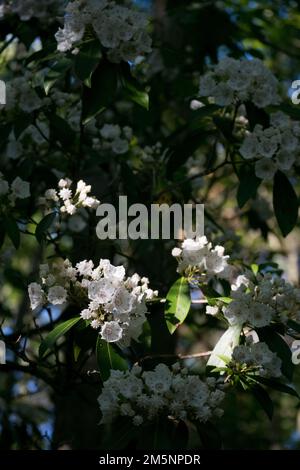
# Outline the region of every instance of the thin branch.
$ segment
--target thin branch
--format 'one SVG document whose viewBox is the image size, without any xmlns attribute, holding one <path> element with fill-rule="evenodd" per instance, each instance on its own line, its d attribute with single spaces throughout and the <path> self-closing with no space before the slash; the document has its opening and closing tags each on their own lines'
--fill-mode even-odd
<svg viewBox="0 0 300 470">
<path fill-rule="evenodd" d="M 147 360 L 159 358 L 166 359 L 170 359 L 174 358 L 180 360 L 190 359 L 206 357 L 211 355 L 213 351 L 207 351 L 203 352 L 185 355 L 181 354 L 166 354 L 148 355 L 143 357 L 138 360 L 135 364 L 136 365 L 140 364 Z"/>
</svg>

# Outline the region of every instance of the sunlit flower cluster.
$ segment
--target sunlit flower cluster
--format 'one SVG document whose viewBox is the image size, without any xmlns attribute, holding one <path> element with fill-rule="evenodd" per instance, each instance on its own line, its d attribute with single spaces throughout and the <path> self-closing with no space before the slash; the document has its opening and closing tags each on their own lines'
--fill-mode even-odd
<svg viewBox="0 0 300 470">
<path fill-rule="evenodd" d="M 271 105 L 279 104 L 280 100 L 278 93 L 278 82 L 272 72 L 265 67 L 262 61 L 258 59 L 254 59 L 250 61 L 244 60 L 238 60 L 228 57 L 226 57 L 200 78 L 200 86 L 199 95 L 203 97 L 213 97 L 215 103 L 221 106 L 225 106 L 252 101 L 257 107 L 262 108 Z"/>
<path fill-rule="evenodd" d="M 257 159 L 255 166 L 256 175 L 260 178 L 265 179 L 272 179 L 277 170 L 288 171 L 292 168 L 293 164 L 299 160 L 299 148 L 300 126 L 299 122 L 294 121 L 283 112 L 279 111 L 270 115 L 270 127 L 264 129 L 261 125 L 257 124 L 252 133 L 247 134 L 240 148 L 241 155 L 246 159 Z"/>
<path fill-rule="evenodd" d="M 33 283 L 29 285 L 29 294 L 32 310 L 49 303 L 55 305 L 61 305 L 68 301 L 81 309 L 80 315 L 84 320 L 88 320 L 93 328 L 100 329 L 100 336 L 108 342 L 116 342 L 122 346 L 129 346 L 131 338 L 137 340 L 141 333 L 147 310 L 146 301 L 153 299 L 159 293 L 148 288 L 149 279 L 141 277 L 137 274 L 127 277 L 123 266 L 113 266 L 109 261 L 103 259 L 96 268 L 92 260 L 85 260 L 73 267 L 69 260 L 59 261 L 50 266 L 42 265 L 40 270 L 41 284 Z"/>
<path fill-rule="evenodd" d="M 111 376 L 104 384 L 102 392 L 98 399 L 102 416 L 102 423 L 110 423 L 119 416 L 129 417 L 134 425 L 138 426 L 154 420 L 159 417 L 169 417 L 181 420 L 204 422 L 209 420 L 214 416 L 221 416 L 223 412 L 219 406 L 224 397 L 224 392 L 217 387 L 217 381 L 213 378 L 208 378 L 205 383 L 196 375 L 189 374 L 188 370 L 176 363 L 170 370 L 165 364 L 160 364 L 152 371 L 144 371 L 138 366 L 134 366 L 131 372 L 111 371 Z"/>
<path fill-rule="evenodd" d="M 222 278 L 229 278 L 232 269 L 228 263 L 229 256 L 224 255 L 224 247 L 216 245 L 214 248 L 211 243 L 209 243 L 205 235 L 196 239 L 186 239 L 182 244 L 181 248 L 173 248 L 172 255 L 178 260 L 178 272 L 186 275 L 192 279 L 200 282 L 204 282 L 215 276 Z"/>
<path fill-rule="evenodd" d="M 94 196 L 88 196 L 91 191 L 91 186 L 86 184 L 84 181 L 80 180 L 76 185 L 73 191 L 73 182 L 67 178 L 65 179 L 61 179 L 58 184 L 58 189 L 48 189 L 39 201 L 41 205 L 45 206 L 48 211 L 52 210 L 57 207 L 61 214 L 74 215 L 81 208 L 97 209 L 100 203 Z"/>
<path fill-rule="evenodd" d="M 285 323 L 291 318 L 300 323 L 300 289 L 293 286 L 281 278 L 272 276 L 271 274 L 262 275 L 258 274 L 255 279 L 251 279 L 251 276 L 242 275 L 238 277 L 236 283 L 231 286 L 231 292 L 230 296 L 233 300 L 227 305 L 222 307 L 212 306 L 207 307 L 206 313 L 216 315 L 221 310 L 228 321 L 230 325 L 248 325 L 259 328 L 266 326 L 275 321 Z"/>
<path fill-rule="evenodd" d="M 68 3 L 66 10 L 64 27 L 56 33 L 56 39 L 58 43 L 58 49 L 63 52 L 72 49 L 74 45 L 83 39 L 84 35 L 88 28 L 92 28 L 102 45 L 107 51 L 107 56 L 112 62 L 129 61 L 133 61 L 137 56 L 151 52 L 151 39 L 147 32 L 148 18 L 146 14 L 136 9 L 131 1 L 126 1 L 124 6 L 113 1 L 103 0 L 94 1 L 92 0 L 75 0 Z"/>
</svg>

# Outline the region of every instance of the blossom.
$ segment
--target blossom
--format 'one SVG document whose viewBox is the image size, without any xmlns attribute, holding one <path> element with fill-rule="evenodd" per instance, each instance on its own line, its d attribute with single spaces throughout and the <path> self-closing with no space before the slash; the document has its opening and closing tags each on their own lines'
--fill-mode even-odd
<svg viewBox="0 0 300 470">
<path fill-rule="evenodd" d="M 148 287 L 149 282 L 148 278 L 142 278 L 136 273 L 127 278 L 124 266 L 113 266 L 109 260 L 101 259 L 97 267 L 92 260 L 85 260 L 78 262 L 74 268 L 68 259 L 64 261 L 58 259 L 50 265 L 44 264 L 40 266 L 41 285 L 33 284 L 29 286 L 29 292 L 32 308 L 46 304 L 46 298 L 52 305 L 61 305 L 67 302 L 80 306 L 80 316 L 85 320 L 89 321 L 92 328 L 99 330 L 102 338 L 109 342 L 117 342 L 120 347 L 126 347 L 130 345 L 131 339 L 138 340 L 145 322 L 147 309 L 146 302 L 159 294 Z"/>
<path fill-rule="evenodd" d="M 264 65 L 262 61 L 258 59 L 254 59 L 250 61 L 244 60 L 237 60 L 229 57 L 225 57 L 216 65 L 212 66 L 210 70 L 200 78 L 199 96 L 213 97 L 215 103 L 221 106 L 226 106 L 248 101 L 252 101 L 257 107 L 262 108 L 271 105 L 279 104 L 280 100 L 278 93 L 278 82 L 274 75 Z"/>
<path fill-rule="evenodd" d="M 55 35 L 58 45 L 57 47 L 59 51 L 64 52 L 72 49 L 76 43 L 82 39 L 87 27 L 92 27 L 101 44 L 107 51 L 107 56 L 112 62 L 129 61 L 133 61 L 137 56 L 151 52 L 151 39 L 146 30 L 148 19 L 147 15 L 135 8 L 133 3 L 129 2 L 125 5 L 121 5 L 105 0 L 100 0 L 96 2 L 93 0 L 75 0 L 69 2 L 66 7 L 66 14 L 64 18 L 64 27 L 59 29 Z"/>
<path fill-rule="evenodd" d="M 177 271 L 181 273 L 185 272 L 195 278 L 199 276 L 203 281 L 208 279 L 215 275 L 221 278 L 227 278 L 230 273 L 230 267 L 227 260 L 230 256 L 224 255 L 224 248 L 221 246 L 212 247 L 212 244 L 208 242 L 206 235 L 195 239 L 188 239 L 184 240 L 180 249 L 176 248 L 172 250 L 172 255 L 176 257 L 178 261 L 178 267 Z"/>
<path fill-rule="evenodd" d="M 248 366 L 248 372 L 253 371 L 251 372 L 256 373 L 261 376 L 269 378 L 277 378 L 282 375 L 281 368 L 281 361 L 276 353 L 272 352 L 269 348 L 266 343 L 262 342 L 253 343 L 249 342 L 244 345 L 239 345 L 234 348 L 232 356 L 232 363 L 236 363 L 243 364 Z"/>
<path fill-rule="evenodd" d="M 51 304 L 56 305 L 60 305 L 66 302 L 67 296 L 67 291 L 61 286 L 54 286 L 50 288 L 48 292 L 48 299 Z"/>
<path fill-rule="evenodd" d="M 65 178 L 67 179 L 60 179 L 58 183 L 58 189 L 51 188 L 46 190 L 43 198 L 42 205 L 45 205 L 48 210 L 56 208 L 63 214 L 67 214 L 73 216 L 80 211 L 83 219 L 85 215 L 84 209 L 87 208 L 95 210 L 99 205 L 98 199 L 88 194 L 91 192 L 91 186 L 86 184 L 85 182 L 81 180 L 77 182 L 76 189 L 74 192 L 71 188 L 73 183 L 71 179 Z M 84 219 L 78 220 L 77 218 L 77 224 L 71 221 L 71 229 L 74 231 L 79 231 L 83 229 L 85 225 Z"/>
<path fill-rule="evenodd" d="M 117 321 L 109 321 L 104 324 L 101 328 L 100 334 L 102 339 L 103 339 L 108 342 L 115 342 L 119 341 L 122 337 L 122 328 Z"/>
<path fill-rule="evenodd" d="M 28 182 L 24 181 L 19 177 L 16 177 L 14 181 L 12 182 L 11 186 L 12 192 L 15 197 L 20 199 L 24 199 L 30 197 L 30 185 Z"/>
<path fill-rule="evenodd" d="M 243 158 L 248 159 L 257 159 L 255 163 L 255 173 L 260 179 L 271 180 L 278 169 L 282 171 L 288 171 L 292 168 L 294 164 L 298 164 L 300 156 L 298 149 L 299 147 L 299 135 L 297 123 L 292 120 L 289 116 L 280 111 L 270 114 L 270 126 L 264 129 L 261 125 L 256 125 L 251 133 L 247 132 L 240 148 L 240 152 Z"/>
<path fill-rule="evenodd" d="M 214 378 L 203 381 L 198 376 L 189 374 L 189 371 L 183 368 L 178 364 L 174 364 L 171 369 L 164 364 L 158 364 L 153 371 L 142 371 L 140 367 L 135 366 L 129 371 L 118 371 L 112 370 L 110 377 L 104 384 L 101 394 L 98 399 L 103 423 L 111 423 L 119 416 L 126 416 L 130 418 L 135 426 L 140 426 L 144 423 L 149 423 L 160 417 L 170 417 L 174 419 L 188 419 L 193 422 L 206 422 L 214 416 L 222 416 L 220 405 L 225 395 L 218 387 Z"/>
<path fill-rule="evenodd" d="M 30 300 L 30 302 L 32 310 L 33 310 L 43 305 L 45 298 L 43 290 L 40 284 L 36 283 L 31 283 L 28 287 L 28 292 Z"/>
</svg>

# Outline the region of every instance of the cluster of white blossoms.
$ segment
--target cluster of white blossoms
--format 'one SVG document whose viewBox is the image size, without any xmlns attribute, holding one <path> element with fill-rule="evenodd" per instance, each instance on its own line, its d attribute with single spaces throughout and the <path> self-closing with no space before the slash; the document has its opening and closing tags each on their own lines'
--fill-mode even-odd
<svg viewBox="0 0 300 470">
<path fill-rule="evenodd" d="M 48 19 L 52 17 L 59 12 L 59 7 L 62 3 L 61 0 L 0 0 L 0 18 L 8 14 L 17 14 L 22 21 L 27 21 L 34 17 L 41 19 Z"/>
<path fill-rule="evenodd" d="M 172 251 L 172 255 L 177 258 L 178 264 L 177 272 L 184 274 L 199 282 L 205 282 L 215 276 L 226 279 L 231 275 L 231 268 L 227 261 L 230 257 L 224 254 L 224 247 L 218 245 L 214 247 L 207 239 L 205 235 L 196 239 L 187 239 L 183 241 L 181 248 L 174 248 Z"/>
<path fill-rule="evenodd" d="M 127 153 L 129 149 L 129 145 L 133 135 L 131 127 L 126 126 L 122 128 L 118 125 L 110 124 L 104 124 L 100 130 L 101 139 L 95 137 L 93 140 L 93 147 L 98 150 L 110 150 L 117 154 L 122 154 Z"/>
<path fill-rule="evenodd" d="M 239 364 L 247 373 L 251 372 L 267 378 L 277 378 L 282 375 L 281 368 L 282 363 L 279 357 L 273 352 L 269 348 L 266 343 L 260 342 L 252 343 L 248 342 L 248 344 L 243 345 L 239 345 L 234 348 L 231 360 L 231 364 Z"/>
<path fill-rule="evenodd" d="M 5 200 L 5 205 L 10 207 L 14 205 L 17 199 L 25 199 L 30 197 L 30 183 L 23 180 L 19 177 L 16 177 L 10 185 L 6 179 L 5 181 L 4 176 L 0 171 L 0 195 L 1 205 Z"/>
<path fill-rule="evenodd" d="M 270 127 L 263 129 L 262 125 L 256 125 L 253 132 L 247 134 L 240 148 L 241 155 L 246 159 L 258 159 L 255 163 L 255 172 L 258 177 L 262 179 L 272 179 L 276 171 L 279 169 L 283 171 L 289 171 L 292 167 L 294 163 L 299 163 L 299 151 L 300 123 L 293 120 L 283 112 L 279 111 L 270 115 Z"/>
<path fill-rule="evenodd" d="M 165 364 L 158 364 L 153 371 L 142 371 L 141 367 L 135 366 L 129 371 L 124 372 L 113 370 L 109 379 L 105 382 L 98 400 L 102 416 L 102 423 L 110 423 L 119 416 L 129 417 L 134 425 L 139 426 L 145 423 L 150 422 L 161 416 L 184 420 L 203 422 L 210 420 L 214 416 L 220 417 L 224 411 L 218 407 L 225 396 L 224 392 L 217 387 L 217 381 L 213 378 L 209 378 L 204 382 L 196 375 L 190 375 L 186 369 L 175 363 L 170 370 Z"/>
<path fill-rule="evenodd" d="M 10 111 L 16 109 L 21 110 L 27 113 L 31 113 L 36 110 L 40 108 L 47 102 L 47 97 L 44 101 L 38 96 L 34 89 L 31 85 L 32 74 L 30 72 L 26 72 L 23 76 L 14 78 L 6 83 L 6 90 L 7 102 L 4 108 L 5 110 Z"/>
<path fill-rule="evenodd" d="M 58 50 L 64 52 L 72 49 L 77 42 L 83 39 L 84 35 L 88 28 L 92 28 L 102 45 L 107 51 L 107 55 L 110 61 L 117 63 L 123 61 L 133 61 L 137 56 L 151 52 L 151 39 L 147 32 L 148 16 L 144 13 L 137 10 L 132 1 L 126 0 L 123 5 L 110 0 L 75 0 L 68 3 L 64 20 L 64 25 L 63 29 L 60 28 L 56 34 L 56 39 L 58 43 Z"/>
<path fill-rule="evenodd" d="M 59 180 L 58 185 L 58 189 L 47 189 L 43 197 L 42 196 L 39 200 L 40 205 L 46 206 L 47 211 L 53 210 L 53 208 L 57 208 L 63 214 L 74 215 L 79 209 L 84 208 L 97 209 L 100 203 L 94 196 L 88 196 L 91 191 L 91 186 L 86 184 L 82 179 L 78 182 L 74 191 L 72 189 L 73 182 L 67 178 Z"/>
<path fill-rule="evenodd" d="M 258 108 L 263 108 L 267 106 L 279 104 L 280 100 L 278 92 L 278 81 L 271 71 L 266 68 L 262 61 L 255 59 L 250 61 L 244 60 L 237 60 L 229 57 L 225 57 L 216 65 L 212 66 L 210 71 L 200 78 L 200 86 L 199 95 L 203 97 L 213 97 L 215 103 L 221 106 L 225 106 L 252 101 Z"/>
<path fill-rule="evenodd" d="M 233 300 L 227 305 L 222 307 L 212 306 L 206 307 L 206 314 L 217 315 L 221 310 L 230 325 L 248 325 L 255 328 L 263 327 L 268 325 L 272 322 L 280 322 L 286 324 L 290 318 L 300 323 L 300 289 L 295 287 L 283 279 L 278 277 L 274 277 L 270 274 L 262 275 L 258 274 L 255 280 L 251 280 L 249 276 L 242 275 L 238 277 L 236 283 L 231 286 L 231 292 L 230 296 Z"/>
<path fill-rule="evenodd" d="M 84 320 L 88 320 L 93 328 L 100 329 L 101 338 L 108 342 L 117 342 L 121 347 L 129 346 L 131 338 L 137 340 L 141 333 L 147 311 L 146 301 L 151 300 L 158 295 L 157 291 L 150 290 L 148 286 L 149 282 L 148 278 L 142 278 L 137 274 L 127 277 L 123 266 L 113 266 L 109 260 L 103 259 L 96 268 L 92 260 L 85 260 L 73 267 L 69 260 L 60 260 L 52 265 L 41 265 L 40 270 L 41 284 L 35 283 L 30 284 L 28 289 L 32 310 L 49 303 L 55 305 L 61 305 L 67 302 L 71 303 L 81 308 L 81 316 Z"/>
</svg>

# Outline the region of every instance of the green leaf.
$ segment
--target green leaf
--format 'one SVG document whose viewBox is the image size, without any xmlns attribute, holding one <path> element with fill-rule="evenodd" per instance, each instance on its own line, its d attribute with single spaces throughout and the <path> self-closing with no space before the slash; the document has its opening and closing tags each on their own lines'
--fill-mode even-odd
<svg viewBox="0 0 300 470">
<path fill-rule="evenodd" d="M 240 209 L 252 198 L 256 197 L 257 190 L 262 181 L 262 180 L 255 175 L 254 166 L 246 165 L 241 165 L 240 171 L 238 175 L 239 177 L 239 184 L 237 194 L 237 200 Z"/>
<path fill-rule="evenodd" d="M 292 231 L 296 224 L 298 219 L 298 211 L 299 207 L 298 198 L 295 192 L 293 187 L 288 179 L 285 174 L 278 170 L 275 175 L 274 179 L 273 194 L 273 205 L 275 214 L 278 224 L 283 236 L 285 237 Z"/>
<path fill-rule="evenodd" d="M 281 369 L 283 374 L 290 380 L 292 379 L 294 368 L 292 361 L 292 353 L 289 347 L 283 338 L 275 331 L 269 327 L 263 327 L 265 328 L 260 328 L 256 330 L 260 340 L 266 343 L 272 352 L 276 353 L 281 360 L 282 364 Z"/>
<path fill-rule="evenodd" d="M 83 96 L 83 114 L 82 118 L 83 124 L 87 124 L 90 120 L 104 110 L 108 106 L 112 104 L 116 96 L 118 81 L 118 69 L 116 65 L 102 60 L 92 75 L 91 82 L 91 88 L 84 87 Z"/>
<path fill-rule="evenodd" d="M 5 226 L 6 232 L 16 249 L 18 249 L 20 245 L 20 233 L 19 228 L 15 219 L 9 216 L 8 215 L 5 219 Z"/>
<path fill-rule="evenodd" d="M 274 411 L 274 405 L 269 395 L 265 390 L 264 388 L 258 385 L 254 385 L 256 386 L 252 387 L 251 391 L 253 395 L 258 402 L 266 413 L 270 420 L 272 420 L 273 415 Z"/>
<path fill-rule="evenodd" d="M 256 276 L 258 274 L 259 270 L 259 266 L 256 264 L 251 264 L 251 269 L 254 275 Z"/>
<path fill-rule="evenodd" d="M 102 56 L 100 42 L 94 39 L 84 43 L 80 47 L 80 51 L 75 57 L 74 65 L 74 69 L 75 73 L 80 80 L 85 83 L 86 86 L 90 88 L 91 86 L 91 79 L 92 75 L 98 64 Z"/>
<path fill-rule="evenodd" d="M 234 326 L 230 326 L 221 337 L 214 349 L 206 366 L 221 367 L 225 364 L 222 359 L 219 358 L 223 356 L 227 358 L 231 358 L 234 347 L 238 345 L 239 343 L 242 326 L 240 325 L 236 325 Z"/>
<path fill-rule="evenodd" d="M 71 60 L 64 57 L 56 61 L 51 67 L 47 74 L 44 78 L 44 82 L 43 84 L 46 95 L 48 95 L 50 90 L 59 79 L 63 78 L 67 71 L 71 68 L 72 64 Z"/>
<path fill-rule="evenodd" d="M 52 349 L 59 338 L 65 334 L 75 325 L 82 319 L 78 316 L 68 320 L 60 324 L 53 329 L 41 343 L 39 349 L 39 355 L 41 359 L 44 356 L 47 351 Z"/>
<path fill-rule="evenodd" d="M 128 366 L 127 361 L 116 352 L 113 346 L 109 343 L 103 340 L 98 336 L 96 346 L 96 351 L 97 361 L 102 381 L 104 382 L 109 378 L 111 370 L 119 370 L 123 371 L 128 370 Z"/>
<path fill-rule="evenodd" d="M 218 357 L 219 358 L 226 364 L 229 364 L 231 360 L 231 358 L 223 355 L 221 354 L 219 354 Z"/>
<path fill-rule="evenodd" d="M 147 110 L 149 110 L 149 94 L 136 83 L 132 80 L 130 81 L 126 80 L 124 83 L 124 90 L 125 98 L 126 98 L 136 103 Z"/>
<path fill-rule="evenodd" d="M 47 232 L 50 228 L 55 220 L 57 214 L 55 212 L 48 214 L 39 222 L 39 223 L 36 228 L 35 235 L 39 243 L 41 243 L 44 239 Z"/>
<path fill-rule="evenodd" d="M 293 388 L 275 379 L 257 376 L 256 375 L 255 380 L 263 384 L 264 385 L 269 387 L 273 389 L 290 395 L 295 397 L 300 398 L 300 397 L 296 390 Z"/>
<path fill-rule="evenodd" d="M 191 301 L 190 291 L 188 282 L 185 277 L 181 277 L 173 284 L 168 293 L 166 299 L 165 317 L 168 328 L 171 334 L 173 334 L 178 326 L 183 323 L 190 309 Z"/>
<path fill-rule="evenodd" d="M 130 68 L 128 64 L 123 64 L 120 73 L 120 79 L 123 89 L 123 93 L 126 98 L 136 103 L 147 110 L 149 109 L 149 95 L 147 91 L 145 91 L 144 87 L 131 75 Z"/>
</svg>

